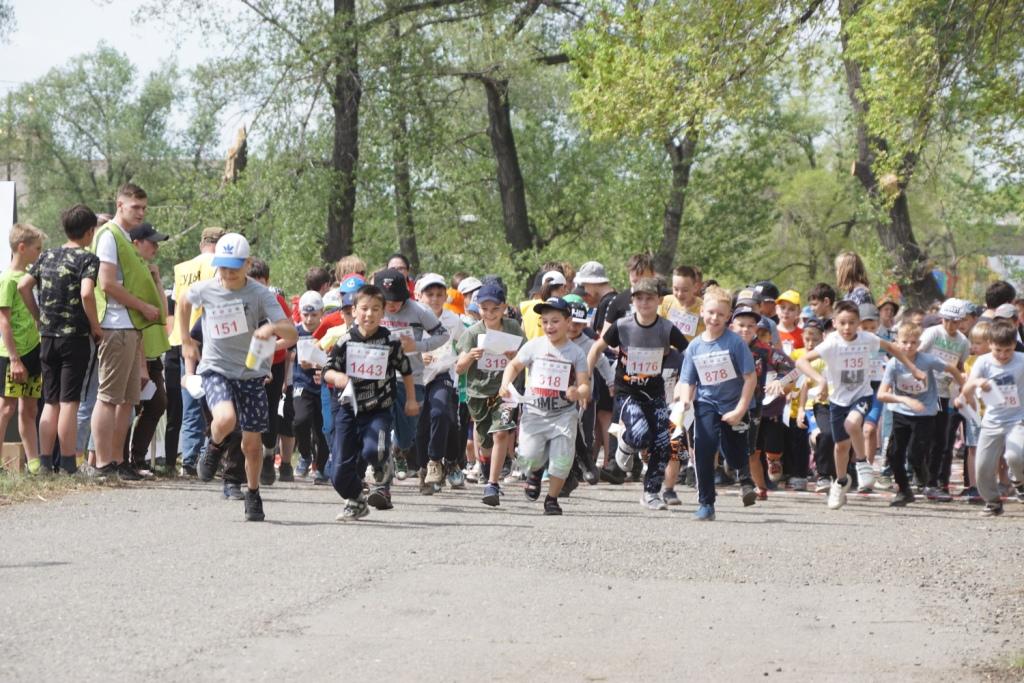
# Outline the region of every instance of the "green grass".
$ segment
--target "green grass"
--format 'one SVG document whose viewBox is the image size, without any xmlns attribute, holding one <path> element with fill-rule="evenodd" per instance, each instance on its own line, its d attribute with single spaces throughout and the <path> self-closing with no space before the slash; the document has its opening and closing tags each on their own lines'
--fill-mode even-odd
<svg viewBox="0 0 1024 683">
<path fill-rule="evenodd" d="M 101 484 L 82 481 L 65 475 L 45 476 L 32 476 L 21 473 L 14 473 L 0 470 L 0 506 L 31 501 L 47 502 L 66 495 L 71 492 L 95 488 Z"/>
</svg>

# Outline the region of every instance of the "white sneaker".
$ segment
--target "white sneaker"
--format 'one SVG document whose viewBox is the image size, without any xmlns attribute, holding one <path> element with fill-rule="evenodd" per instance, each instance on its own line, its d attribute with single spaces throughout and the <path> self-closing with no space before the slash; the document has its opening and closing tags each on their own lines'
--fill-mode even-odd
<svg viewBox="0 0 1024 683">
<path fill-rule="evenodd" d="M 648 510 L 656 510 L 654 511 L 666 510 L 668 506 L 662 498 L 657 494 L 644 492 L 641 497 L 640 504 Z"/>
<path fill-rule="evenodd" d="M 831 482 L 827 501 L 828 509 L 838 509 L 844 506 L 847 501 L 847 492 L 850 487 L 850 481 L 848 477 L 845 485 L 840 485 L 837 479 Z"/>
<path fill-rule="evenodd" d="M 872 465 L 866 461 L 861 461 L 856 463 L 856 469 L 858 477 L 858 492 L 867 493 L 873 490 L 876 480 L 876 476 Z"/>
<path fill-rule="evenodd" d="M 831 481 L 827 478 L 823 477 L 819 477 L 816 482 L 814 493 L 823 493 L 829 491 L 831 485 Z"/>
<path fill-rule="evenodd" d="M 481 466 L 479 461 L 476 461 L 473 466 L 465 471 L 465 480 L 466 482 L 475 484 L 479 482 L 483 476 Z"/>
</svg>

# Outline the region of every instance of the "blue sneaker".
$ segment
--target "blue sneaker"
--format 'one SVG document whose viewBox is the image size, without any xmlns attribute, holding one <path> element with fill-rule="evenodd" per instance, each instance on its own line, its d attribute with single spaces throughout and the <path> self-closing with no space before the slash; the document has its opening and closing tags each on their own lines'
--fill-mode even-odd
<svg viewBox="0 0 1024 683">
<path fill-rule="evenodd" d="M 493 483 L 488 483 L 485 487 L 482 502 L 487 505 L 494 507 L 500 505 L 500 497 L 501 493 L 499 484 Z"/>
<path fill-rule="evenodd" d="M 715 511 L 712 505 L 701 504 L 695 512 L 693 517 L 697 521 L 715 521 Z"/>
<path fill-rule="evenodd" d="M 295 468 L 295 475 L 304 478 L 308 476 L 311 466 L 311 460 L 300 457 Z"/>
</svg>

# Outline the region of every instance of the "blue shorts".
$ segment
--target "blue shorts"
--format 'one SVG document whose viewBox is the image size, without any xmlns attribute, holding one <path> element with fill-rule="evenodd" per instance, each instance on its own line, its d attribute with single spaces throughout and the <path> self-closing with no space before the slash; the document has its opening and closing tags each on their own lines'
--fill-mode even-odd
<svg viewBox="0 0 1024 683">
<path fill-rule="evenodd" d="M 850 439 L 849 435 L 845 427 L 845 421 L 848 415 L 853 412 L 858 413 L 864 418 L 870 413 L 874 399 L 873 395 L 868 395 L 854 401 L 850 406 L 843 406 L 830 402 L 829 407 L 829 418 L 833 439 L 835 443 L 839 443 Z"/>
<path fill-rule="evenodd" d="M 263 378 L 240 380 L 228 379 L 216 372 L 208 371 L 202 373 L 203 387 L 207 403 L 211 411 L 220 403 L 229 401 L 233 404 L 236 414 L 238 427 L 244 432 L 264 433 L 268 428 L 269 421 L 267 397 Z"/>
</svg>

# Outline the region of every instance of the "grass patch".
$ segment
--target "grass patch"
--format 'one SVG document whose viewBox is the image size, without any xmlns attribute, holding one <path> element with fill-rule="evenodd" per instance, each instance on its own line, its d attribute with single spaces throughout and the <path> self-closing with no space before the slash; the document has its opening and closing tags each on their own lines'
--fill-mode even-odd
<svg viewBox="0 0 1024 683">
<path fill-rule="evenodd" d="M 93 489 L 103 484 L 79 480 L 65 475 L 43 476 L 31 476 L 20 473 L 14 473 L 0 470 L 0 506 L 31 501 L 47 502 L 59 498 L 72 492 L 89 489 Z"/>
</svg>

